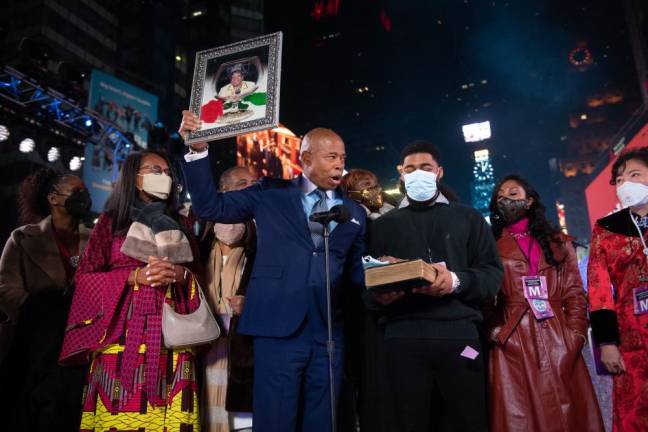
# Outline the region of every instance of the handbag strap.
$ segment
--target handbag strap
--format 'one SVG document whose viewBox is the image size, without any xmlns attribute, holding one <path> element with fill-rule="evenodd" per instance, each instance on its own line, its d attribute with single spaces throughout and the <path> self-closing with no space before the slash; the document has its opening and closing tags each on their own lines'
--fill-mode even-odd
<svg viewBox="0 0 648 432">
<path fill-rule="evenodd" d="M 195 276 L 191 272 L 191 286 L 190 299 L 193 299 L 194 296 L 196 291 L 198 292 L 198 295 L 200 299 L 200 302 L 206 302 L 206 299 L 203 291 L 200 285 L 196 280 Z"/>
<path fill-rule="evenodd" d="M 201 302 L 205 301 L 205 296 L 203 291 L 199 284 L 196 282 L 196 278 L 192 275 L 192 293 L 193 293 L 197 290 Z"/>
<path fill-rule="evenodd" d="M 191 290 L 189 298 L 192 299 L 194 298 L 196 291 L 197 291 L 200 301 L 198 308 L 204 301 L 207 305 L 207 307 L 211 313 L 211 309 L 206 302 L 206 298 L 204 293 L 200 285 L 197 281 L 194 275 L 191 273 Z M 172 298 L 171 284 L 167 285 L 166 296 L 168 298 Z M 139 284 L 135 283 L 134 289 L 135 291 L 139 289 Z"/>
</svg>

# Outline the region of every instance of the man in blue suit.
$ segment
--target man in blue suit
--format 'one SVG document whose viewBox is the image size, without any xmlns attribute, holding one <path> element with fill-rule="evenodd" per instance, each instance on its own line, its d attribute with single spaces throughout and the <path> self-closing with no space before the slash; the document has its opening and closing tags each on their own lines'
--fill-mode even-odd
<svg viewBox="0 0 648 432">
<path fill-rule="evenodd" d="M 330 254 L 334 338 L 336 342 L 335 367 L 336 389 L 340 388 L 343 345 L 341 311 L 341 289 L 355 289 L 360 294 L 364 284 L 362 256 L 365 251 L 364 239 L 366 214 L 360 206 L 343 196 L 339 189 L 346 156 L 343 140 L 332 130 L 318 128 L 307 133 L 302 141 L 301 154 L 303 175 L 293 180 L 285 180 L 265 178 L 256 185 L 243 190 L 224 194 L 217 193 L 213 183 L 205 144 L 194 145 L 182 164 L 195 211 L 201 219 L 228 224 L 255 220 L 257 227 L 257 253 L 238 330 L 254 337 L 254 359 L 255 363 L 253 415 L 255 432 L 331 431 L 328 369 L 324 249 L 321 225 L 308 222 L 309 215 L 342 204 L 350 209 L 351 221 L 339 225 L 331 223 Z M 200 129 L 200 121 L 192 112 L 184 111 L 180 133 Z"/>
</svg>

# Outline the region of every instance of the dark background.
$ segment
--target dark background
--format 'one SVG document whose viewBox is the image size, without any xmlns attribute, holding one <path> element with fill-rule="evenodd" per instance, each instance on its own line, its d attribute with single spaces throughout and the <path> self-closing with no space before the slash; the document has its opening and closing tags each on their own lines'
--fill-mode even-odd
<svg viewBox="0 0 648 432">
<path fill-rule="evenodd" d="M 467 204 L 472 201 L 474 150 L 489 149 L 496 179 L 513 172 L 524 174 L 539 190 L 551 218 L 556 220 L 555 200 L 565 204 L 569 231 L 585 242 L 589 236 L 583 191 L 614 149 L 631 139 L 638 126 L 645 124 L 642 96 L 646 93 L 647 2 L 639 0 L 608 1 L 604 0 L 321 0 L 266 1 L 262 0 L 119 0 L 104 2 L 69 0 L 55 2 L 6 0 L 0 6 L 0 37 L 6 50 L 0 55 L 3 62 L 85 104 L 88 71 L 96 67 L 160 96 L 160 124 L 151 134 L 150 147 L 167 149 L 179 157 L 185 150 L 176 133 L 182 109 L 188 107 L 195 52 L 278 31 L 284 32 L 280 120 L 299 136 L 316 126 L 334 128 L 344 139 L 349 157 L 347 168 L 365 168 L 376 172 L 385 188 L 396 187 L 400 149 L 414 139 L 428 139 L 440 148 L 447 182 Z M 24 134 L 35 134 L 40 155 L 61 136 L 25 125 L 21 109 L 0 101 L 0 123 L 12 125 L 12 138 L 0 144 L 3 153 L 13 153 Z M 2 202 L 14 209 L 16 184 L 39 162 L 30 161 L 0 171 L 4 191 Z M 235 161 L 234 139 L 213 144 L 210 156 L 216 176 Z M 479 143 L 464 143 L 461 125 L 490 120 L 493 138 Z M 68 139 L 62 145 L 74 148 Z"/>
</svg>

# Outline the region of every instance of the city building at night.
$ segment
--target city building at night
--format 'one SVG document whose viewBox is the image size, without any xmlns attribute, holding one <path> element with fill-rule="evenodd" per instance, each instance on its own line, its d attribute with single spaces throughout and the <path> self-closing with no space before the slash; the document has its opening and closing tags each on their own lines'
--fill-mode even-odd
<svg viewBox="0 0 648 432">
<path fill-rule="evenodd" d="M 471 198 L 472 206 L 476 209 L 486 218 L 490 217 L 489 205 L 491 196 L 495 183 L 494 170 L 491 161 L 488 149 L 482 149 L 474 151 L 473 183 L 471 193 Z"/>
<path fill-rule="evenodd" d="M 58 368 L 62 349 L 51 349 L 48 368 L 30 366 L 42 356 L 23 349 L 22 330 L 46 328 L 32 325 L 42 305 L 81 306 L 78 314 L 61 310 L 58 335 L 83 344 L 70 360 L 92 359 L 90 388 L 81 415 L 83 430 L 113 422 L 129 430 L 154 428 L 189 430 L 246 430 L 236 420 L 245 416 L 247 429 L 329 429 L 324 416 L 336 417 L 340 432 L 446 429 L 497 429 L 544 431 L 543 420 L 574 430 L 601 430 L 599 411 L 607 430 L 631 428 L 648 406 L 623 388 L 607 373 L 646 378 L 624 346 L 631 311 L 617 306 L 644 303 L 647 248 L 639 240 L 648 223 L 648 194 L 634 178 L 628 162 L 610 182 L 611 168 L 625 150 L 648 149 L 648 0 L 432 0 L 274 0 L 1 0 L 0 15 L 0 242 L 9 246 L 0 261 L 0 370 L 28 384 L 37 384 L 29 373 L 12 373 L 21 364 L 30 373 Z M 421 278 L 420 260 L 438 264 L 432 285 L 411 291 L 409 284 L 348 289 L 347 276 L 362 285 L 359 255 L 411 260 Z M 190 314 L 199 303 L 201 312 L 209 306 L 224 335 L 208 350 L 190 348 L 194 342 L 170 344 L 168 305 Z M 588 384 L 576 393 L 572 381 L 554 382 L 541 393 L 572 392 L 575 400 L 544 398 L 538 403 L 509 403 L 508 396 L 534 396 L 547 364 L 566 365 L 554 354 L 546 361 L 526 333 L 536 325 L 569 361 L 569 378 Z M 28 420 L 44 406 L 31 399 L 55 394 L 56 385 L 36 394 L 17 384 L 3 394 L 14 405 L 1 420 L 12 430 L 34 430 L 12 425 L 11 413 Z M 442 352 L 470 367 L 451 376 L 462 386 L 442 385 L 423 359 Z M 480 317 L 479 298 L 489 303 L 497 295 L 504 322 L 494 323 L 484 314 L 484 336 L 500 342 L 485 352 L 472 324 Z M 23 267 L 27 261 L 46 264 L 59 274 L 42 269 L 64 294 L 12 282 L 32 277 Z M 471 392 L 471 403 L 431 404 L 417 396 L 423 392 L 434 401 L 467 398 L 462 385 L 487 383 L 506 390 L 490 404 L 482 391 Z M 506 362 L 529 363 L 539 376 L 530 387 L 507 378 Z M 505 177 L 525 179 L 509 189 L 492 222 L 489 206 L 496 185 Z M 326 295 L 331 298 L 326 352 L 319 337 L 325 329 L 313 310 Z M 31 230 L 43 235 L 51 260 L 29 255 Z M 280 393 L 279 374 L 300 391 L 285 399 L 265 397 Z M 621 272 L 640 278 L 610 295 L 608 278 L 626 280 Z M 521 360 L 507 350 L 506 339 L 532 345 Z M 362 303 L 359 293 L 376 296 L 374 304 L 384 319 L 377 321 Z M 606 251 L 616 249 L 638 259 L 612 266 Z M 248 358 L 247 338 L 237 338 L 236 331 L 255 334 L 255 359 Z M 339 225 L 330 238 L 331 256 L 322 229 L 330 219 Z M 165 262 L 130 250 L 141 245 L 169 259 Z M 410 150 L 427 157 L 403 171 Z M 17 355 L 3 368 L 3 340 Z M 301 166 L 300 147 L 308 144 L 312 164 Z M 570 244 L 575 247 L 583 285 L 578 285 Z M 333 389 L 341 376 L 340 396 L 320 385 L 328 376 Z M 336 343 L 351 340 L 341 363 Z M 14 283 L 20 304 L 2 290 Z M 82 223 L 95 232 L 86 248 Z M 407 413 L 419 401 L 422 421 Z M 209 298 L 194 297 L 199 280 Z M 416 300 L 450 294 L 452 301 Z M 15 245 L 27 252 L 16 266 Z M 525 257 L 508 253 L 517 243 Z M 124 341 L 117 333 L 123 324 L 129 335 Z M 19 226 L 41 220 L 41 229 Z M 375 269 L 386 275 L 402 266 Z M 271 354 L 287 350 L 289 361 Z M 427 347 L 408 340 L 431 339 Z M 181 207 L 189 223 L 174 214 Z M 162 249 L 184 251 L 169 257 Z M 441 190 L 448 204 L 437 205 Z M 621 213 L 621 200 L 632 210 Z"/>
<path fill-rule="evenodd" d="M 643 116 L 641 87 L 645 85 L 636 77 L 643 59 L 638 55 L 645 43 L 637 39 L 638 33 L 632 29 L 635 24 L 629 18 L 635 15 L 633 2 L 626 2 L 625 9 L 619 8 L 611 15 L 605 16 L 605 25 L 593 27 L 595 20 L 602 20 L 603 16 L 591 11 L 587 16 L 591 18 L 580 22 L 582 38 L 574 42 L 572 47 L 565 55 L 565 77 L 576 88 L 580 88 L 584 96 L 570 100 L 565 120 L 566 127 L 559 139 L 563 146 L 562 156 L 550 162 L 555 174 L 557 190 L 557 200 L 561 205 L 559 219 L 570 234 L 585 243 L 589 240 L 591 229 L 584 190 L 605 165 L 605 160 L 622 149 L 632 138 L 641 122 L 637 120 Z"/>
<path fill-rule="evenodd" d="M 56 115 L 72 113 L 72 108 L 82 111 L 88 107 L 93 71 L 105 74 L 105 79 L 133 86 L 154 96 L 156 116 L 143 125 L 148 131 L 148 144 L 127 133 L 122 137 L 129 143 L 139 142 L 144 147 L 167 150 L 176 156 L 184 152 L 184 147 L 176 132 L 182 110 L 187 108 L 192 78 L 195 52 L 260 35 L 264 32 L 264 0 L 236 0 L 224 2 L 192 1 L 130 1 L 100 2 L 92 0 L 61 2 L 42 0 L 23 2 L 10 0 L 0 4 L 0 34 L 4 48 L 2 57 L 3 65 L 12 67 L 39 91 L 48 91 L 50 110 L 34 110 L 33 103 L 22 104 L 25 83 L 11 97 L 0 102 L 0 123 L 9 135 L 0 140 L 0 151 L 5 162 L 16 160 L 3 168 L 1 203 L 14 203 L 17 187 L 22 178 L 39 166 L 47 166 L 60 171 L 83 168 L 86 142 L 98 132 L 97 123 L 88 118 L 80 117 L 87 130 L 71 128 L 56 119 Z M 212 147 L 211 155 L 215 178 L 225 169 L 236 164 L 236 143 L 232 138 Z M 12 211 L 3 214 L 2 225 L 8 229 L 15 224 L 16 213 Z M 123 138 L 115 138 L 107 144 L 113 148 Z M 31 152 L 19 152 L 20 142 L 31 143 L 20 148 Z M 10 76 L 5 74 L 2 79 L 10 83 Z M 3 230 L 0 234 L 2 238 L 9 232 Z"/>
</svg>

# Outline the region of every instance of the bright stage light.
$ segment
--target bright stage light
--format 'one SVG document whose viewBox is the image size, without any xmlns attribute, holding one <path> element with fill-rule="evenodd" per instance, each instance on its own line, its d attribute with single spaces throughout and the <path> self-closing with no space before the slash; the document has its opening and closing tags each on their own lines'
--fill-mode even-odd
<svg viewBox="0 0 648 432">
<path fill-rule="evenodd" d="M 491 138 L 491 132 L 490 121 L 485 122 L 463 125 L 462 129 L 465 141 L 466 142 L 477 142 L 485 140 Z"/>
<path fill-rule="evenodd" d="M 35 147 L 35 143 L 33 139 L 29 138 L 26 138 L 20 142 L 19 147 L 19 151 L 23 153 L 29 153 L 33 151 Z"/>
<path fill-rule="evenodd" d="M 72 171 L 76 171 L 80 169 L 82 165 L 82 161 L 80 157 L 76 156 L 73 156 L 69 163 L 69 169 Z"/>
<path fill-rule="evenodd" d="M 85 126 L 87 127 L 91 127 L 93 123 L 91 119 L 90 120 L 89 118 L 85 120 Z"/>
<path fill-rule="evenodd" d="M 0 143 L 1 141 L 5 141 L 9 138 L 10 134 L 10 133 L 7 127 L 3 125 L 0 125 Z"/>
<path fill-rule="evenodd" d="M 56 147 L 52 147 L 48 150 L 47 157 L 48 161 L 50 162 L 54 162 L 58 160 L 60 156 L 60 152 L 58 148 Z"/>
</svg>

